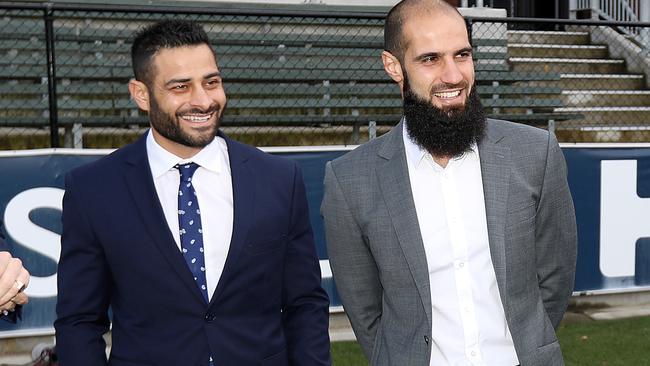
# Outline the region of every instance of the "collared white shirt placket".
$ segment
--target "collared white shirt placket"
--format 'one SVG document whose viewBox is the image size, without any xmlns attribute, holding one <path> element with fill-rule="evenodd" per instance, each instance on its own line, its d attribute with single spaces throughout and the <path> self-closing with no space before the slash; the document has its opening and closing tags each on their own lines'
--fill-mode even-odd
<svg viewBox="0 0 650 366">
<path fill-rule="evenodd" d="M 474 306 L 475 301 L 472 291 L 472 281 L 470 271 L 470 264 L 468 253 L 468 244 L 465 232 L 462 212 L 456 185 L 455 170 L 462 161 L 452 159 L 441 173 L 442 177 L 441 181 L 442 195 L 445 202 L 446 217 L 449 228 L 450 242 L 453 252 L 453 267 L 460 313 L 460 318 L 462 323 L 464 338 L 465 356 L 470 360 L 472 365 L 482 365 L 483 363 L 479 346 L 479 334 Z"/>
</svg>

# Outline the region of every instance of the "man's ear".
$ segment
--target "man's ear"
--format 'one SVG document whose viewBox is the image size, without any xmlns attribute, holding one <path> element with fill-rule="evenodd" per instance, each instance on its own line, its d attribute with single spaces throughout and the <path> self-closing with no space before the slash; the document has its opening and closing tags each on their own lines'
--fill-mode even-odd
<svg viewBox="0 0 650 366">
<path fill-rule="evenodd" d="M 381 55 L 385 72 L 397 83 L 401 85 L 403 81 L 402 67 L 398 59 L 394 55 L 387 51 L 383 51 Z"/>
<path fill-rule="evenodd" d="M 128 84 L 128 88 L 132 99 L 138 106 L 141 110 L 149 112 L 150 108 L 150 97 L 149 92 L 147 86 L 143 82 L 133 79 L 131 79 Z"/>
</svg>

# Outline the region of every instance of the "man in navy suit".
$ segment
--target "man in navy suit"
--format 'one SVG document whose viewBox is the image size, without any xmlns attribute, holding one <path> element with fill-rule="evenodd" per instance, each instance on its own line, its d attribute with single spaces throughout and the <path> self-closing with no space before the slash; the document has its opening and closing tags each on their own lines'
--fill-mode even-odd
<svg viewBox="0 0 650 366">
<path fill-rule="evenodd" d="M 0 232 L 0 318 L 14 323 L 20 314 L 21 306 L 28 302 L 28 297 L 23 291 L 26 287 L 29 281 L 29 272 L 24 268 L 20 259 L 11 256 Z"/>
<path fill-rule="evenodd" d="M 103 336 L 109 329 L 109 306 L 112 311 L 112 345 L 108 365 L 177 365 L 245 366 L 250 365 L 329 365 L 328 298 L 323 290 L 301 172 L 294 162 L 270 155 L 231 140 L 217 129 L 227 101 L 215 54 L 203 29 L 194 22 L 175 20 L 156 23 L 138 32 L 131 49 L 135 79 L 128 84 L 132 99 L 149 115 L 151 129 L 136 142 L 67 175 L 63 209 L 62 249 L 58 271 L 58 293 L 56 329 L 57 352 L 62 366 L 107 365 Z"/>
</svg>

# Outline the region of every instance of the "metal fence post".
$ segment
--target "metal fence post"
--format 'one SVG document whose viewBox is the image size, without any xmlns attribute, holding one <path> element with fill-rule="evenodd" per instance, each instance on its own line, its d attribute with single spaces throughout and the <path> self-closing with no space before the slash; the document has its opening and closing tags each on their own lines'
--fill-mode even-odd
<svg viewBox="0 0 650 366">
<path fill-rule="evenodd" d="M 52 7 L 52 3 L 47 3 L 44 9 L 45 35 L 46 39 L 47 68 L 48 88 L 49 115 L 50 135 L 50 143 L 52 148 L 59 147 L 58 118 L 56 83 L 56 71 L 53 22 L 54 20 Z"/>
<path fill-rule="evenodd" d="M 548 121 L 548 125 L 547 127 L 548 131 L 554 134 L 555 134 L 555 120 L 553 119 L 549 119 Z"/>
<path fill-rule="evenodd" d="M 377 136 L 377 125 L 376 121 L 369 121 L 369 126 L 368 130 L 369 136 L 369 140 L 372 140 L 376 138 Z"/>
<path fill-rule="evenodd" d="M 639 4 L 639 20 L 642 22 L 650 22 L 650 4 L 646 1 L 641 1 Z M 646 56 L 650 55 L 650 28 L 646 27 L 640 30 L 640 37 L 645 49 Z"/>
<path fill-rule="evenodd" d="M 351 139 L 353 144 L 359 144 L 360 140 L 360 126 L 358 121 L 355 121 L 353 125 L 352 134 Z"/>
<path fill-rule="evenodd" d="M 591 18 L 593 20 L 598 20 L 598 19 L 600 12 L 600 8 L 599 1 L 595 0 L 590 0 L 590 4 Z"/>
</svg>

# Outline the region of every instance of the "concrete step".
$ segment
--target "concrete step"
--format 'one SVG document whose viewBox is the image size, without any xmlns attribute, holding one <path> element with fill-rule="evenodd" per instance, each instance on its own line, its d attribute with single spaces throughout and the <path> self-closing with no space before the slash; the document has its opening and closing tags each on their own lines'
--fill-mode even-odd
<svg viewBox="0 0 650 366">
<path fill-rule="evenodd" d="M 633 107 L 565 107 L 555 108 L 553 112 L 560 113 L 576 113 L 581 114 L 583 118 L 562 122 L 567 126 L 572 126 L 573 128 L 598 127 L 637 127 L 650 126 L 650 107 L 642 106 L 635 106 Z"/>
<path fill-rule="evenodd" d="M 508 43 L 542 44 L 589 44 L 590 40 L 590 36 L 588 32 L 543 31 L 508 31 L 507 33 Z"/>
<path fill-rule="evenodd" d="M 600 59 L 559 58 L 543 58 L 521 57 L 511 57 L 509 60 L 513 71 L 532 72 L 549 72 L 572 73 L 596 73 L 600 74 L 617 73 L 622 73 L 626 72 L 624 60 Z"/>
<path fill-rule="evenodd" d="M 595 74 L 567 73 L 562 75 L 559 81 L 536 81 L 518 82 L 514 84 L 517 86 L 544 87 L 558 87 L 564 90 L 641 90 L 645 88 L 645 77 L 641 74 Z"/>
<path fill-rule="evenodd" d="M 607 46 L 601 45 L 560 45 L 538 44 L 531 44 L 516 43 L 508 45 L 508 57 L 532 57 L 539 58 L 543 57 L 560 58 L 581 58 L 590 59 L 607 58 L 609 55 Z"/>
<path fill-rule="evenodd" d="M 650 90 L 566 90 L 562 92 L 562 98 L 563 104 L 567 107 L 593 107 L 616 106 L 650 106 Z"/>
<path fill-rule="evenodd" d="M 23 354 L 20 354 L 16 355 L 12 355 L 0 356 L 0 366 L 9 365 L 13 366 L 16 365 L 24 365 L 28 364 L 33 361 L 31 355 Z"/>
</svg>

